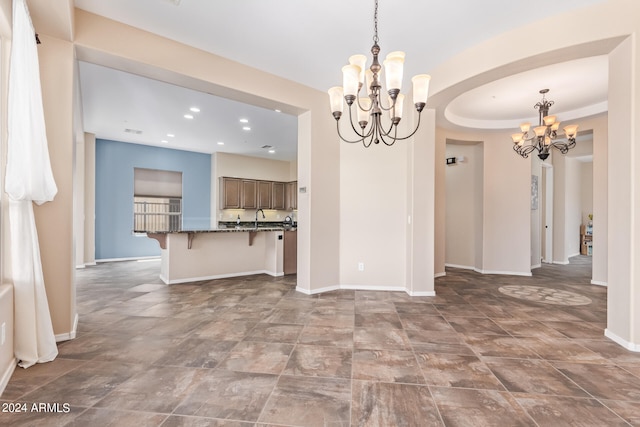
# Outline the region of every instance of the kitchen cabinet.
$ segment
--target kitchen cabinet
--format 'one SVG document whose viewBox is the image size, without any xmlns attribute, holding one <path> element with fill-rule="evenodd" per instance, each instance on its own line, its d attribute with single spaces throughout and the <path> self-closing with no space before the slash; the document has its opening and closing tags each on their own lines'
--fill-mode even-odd
<svg viewBox="0 0 640 427">
<path fill-rule="evenodd" d="M 220 209 L 254 209 L 297 210 L 297 181 L 291 182 L 270 181 L 229 177 L 220 177 Z"/>
<path fill-rule="evenodd" d="M 257 182 L 253 180 L 239 178 L 223 177 L 221 179 L 221 195 L 220 199 L 221 205 L 221 209 L 257 209 Z"/>
<path fill-rule="evenodd" d="M 242 202 L 242 180 L 238 178 L 231 178 L 223 177 L 221 180 L 221 205 L 223 209 L 237 209 L 241 208 Z"/>
<path fill-rule="evenodd" d="M 241 208 L 248 209 L 257 209 L 257 201 L 258 189 L 257 182 L 254 180 L 242 179 L 242 204 Z"/>
<path fill-rule="evenodd" d="M 285 275 L 297 273 L 297 231 L 293 230 L 294 231 L 288 230 L 290 231 L 284 231 L 283 254 L 283 271 Z"/>
<path fill-rule="evenodd" d="M 257 208 L 262 209 L 271 209 L 272 187 L 272 181 L 257 181 Z"/>
<path fill-rule="evenodd" d="M 282 182 L 272 182 L 272 190 L 271 209 L 284 210 L 286 206 L 286 183 Z"/>
<path fill-rule="evenodd" d="M 286 183 L 285 206 L 285 210 L 297 210 L 297 181 L 296 181 Z"/>
</svg>

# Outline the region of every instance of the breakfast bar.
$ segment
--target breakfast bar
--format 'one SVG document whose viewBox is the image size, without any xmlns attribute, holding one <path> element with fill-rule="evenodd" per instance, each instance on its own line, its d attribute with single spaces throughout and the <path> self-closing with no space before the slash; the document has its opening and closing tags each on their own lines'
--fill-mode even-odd
<svg viewBox="0 0 640 427">
<path fill-rule="evenodd" d="M 238 227 L 203 230 L 186 230 L 167 232 L 148 232 L 147 236 L 158 241 L 161 248 L 161 260 L 160 279 L 167 284 L 172 284 L 264 273 L 273 276 L 283 276 L 283 237 L 284 229 L 280 227 Z"/>
</svg>

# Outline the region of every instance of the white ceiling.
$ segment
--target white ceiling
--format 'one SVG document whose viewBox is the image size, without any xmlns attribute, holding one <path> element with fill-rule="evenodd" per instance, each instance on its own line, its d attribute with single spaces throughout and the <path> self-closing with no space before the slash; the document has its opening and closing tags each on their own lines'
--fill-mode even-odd
<svg viewBox="0 0 640 427">
<path fill-rule="evenodd" d="M 353 53 L 365 53 L 369 58 L 373 32 L 373 0 L 325 0 L 316 2 L 295 0 L 244 0 L 224 1 L 182 0 L 74 0 L 77 7 L 160 35 L 321 90 L 341 84 L 341 67 Z M 297 136 L 295 117 L 237 103 L 83 62 L 80 69 L 85 131 L 96 133 L 97 137 L 210 152 L 218 150 L 286 159 L 294 159 Z M 446 1 L 402 0 L 380 0 L 378 27 L 382 57 L 394 50 L 405 50 L 405 92 L 411 75 L 426 73 L 447 59 L 485 40 L 519 26 L 607 0 L 538 0 L 531 2 L 499 0 L 460 0 Z M 595 57 L 551 66 L 496 81 L 461 95 L 447 106 L 444 115 L 452 124 L 483 129 L 511 128 L 524 120 L 535 121 L 537 117 L 533 105 L 540 100 L 539 89 L 550 88 L 547 98 L 556 101 L 552 111 L 562 120 L 570 120 L 606 110 L 607 88 L 606 59 Z M 182 117 L 192 105 L 202 108 L 192 121 Z M 238 120 L 244 116 L 250 120 L 251 131 L 242 131 Z M 267 154 L 261 145 L 273 145 L 277 153 Z M 168 132 L 177 135 L 167 143 L 160 142 Z M 124 132 L 125 128 L 141 130 L 140 136 Z"/>
</svg>

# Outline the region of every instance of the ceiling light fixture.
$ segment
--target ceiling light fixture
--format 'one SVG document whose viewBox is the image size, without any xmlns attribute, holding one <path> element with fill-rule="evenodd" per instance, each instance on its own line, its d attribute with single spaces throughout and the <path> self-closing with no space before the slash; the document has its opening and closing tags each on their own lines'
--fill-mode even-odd
<svg viewBox="0 0 640 427">
<path fill-rule="evenodd" d="M 242 118 L 238 120 L 240 121 L 238 122 L 243 123 L 248 123 L 248 119 L 244 118 Z"/>
<path fill-rule="evenodd" d="M 193 119 L 194 117 L 194 116 L 190 114 L 186 114 L 185 113 L 184 118 L 189 119 Z"/>
<path fill-rule="evenodd" d="M 546 100 L 545 96 L 549 89 L 543 89 L 538 92 L 542 95 L 542 100 L 533 107 L 538 110 L 539 118 L 538 126 L 533 129 L 533 134 L 530 134 L 530 130 L 531 124 L 527 122 L 520 124 L 521 133 L 515 133 L 511 135 L 514 144 L 513 149 L 524 158 L 527 158 L 529 154 L 535 150 L 538 150 L 538 156 L 542 161 L 548 158 L 551 147 L 558 149 L 562 154 L 566 154 L 571 148 L 575 147 L 578 125 L 568 125 L 563 128 L 564 135 L 558 133 L 560 122 L 556 121 L 556 116 L 549 114 L 549 109 L 555 102 Z M 559 137 L 566 137 L 567 141 L 554 141 Z"/>
<path fill-rule="evenodd" d="M 333 116 L 335 118 L 339 137 L 347 143 L 353 143 L 362 142 L 365 147 L 369 147 L 372 143 L 377 144 L 381 141 L 390 147 L 397 141 L 407 139 L 414 135 L 419 128 L 421 113 L 425 106 L 428 96 L 430 75 L 422 74 L 413 77 L 413 100 L 418 116 L 418 121 L 416 127 L 408 136 L 398 137 L 397 132 L 397 126 L 402 117 L 404 95 L 400 94 L 402 84 L 403 66 L 405 53 L 398 51 L 389 53 L 383 63 L 386 75 L 387 100 L 382 101 L 382 86 L 379 80 L 382 68 L 378 60 L 378 55 L 380 51 L 378 33 L 378 0 L 375 0 L 373 45 L 371 51 L 373 58 L 370 68 L 365 71 L 366 57 L 362 55 L 354 55 L 349 58 L 349 65 L 343 66 L 343 86 L 329 89 L 330 103 Z M 343 111 L 343 99 L 347 103 L 349 110 L 349 115 L 352 128 L 358 139 L 354 140 L 345 139 L 340 132 L 339 121 Z M 381 118 L 383 111 L 389 111 L 390 119 L 390 124 L 384 128 Z M 366 80 L 368 97 L 357 97 Z M 352 108 L 355 102 L 357 111 L 357 123 L 354 124 Z M 370 122 L 371 126 L 365 130 Z"/>
<path fill-rule="evenodd" d="M 242 129 L 246 131 L 250 131 L 251 129 L 252 128 L 248 126 L 244 126 Z"/>
</svg>

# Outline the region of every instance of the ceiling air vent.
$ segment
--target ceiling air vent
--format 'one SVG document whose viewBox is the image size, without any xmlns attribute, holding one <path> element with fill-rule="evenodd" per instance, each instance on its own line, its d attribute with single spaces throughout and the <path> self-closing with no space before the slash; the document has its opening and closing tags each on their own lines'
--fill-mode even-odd
<svg viewBox="0 0 640 427">
<path fill-rule="evenodd" d="M 130 133 L 138 135 L 142 134 L 142 130 L 132 129 L 127 128 L 123 130 L 127 133 Z"/>
<path fill-rule="evenodd" d="M 270 145 L 269 145 L 264 145 L 260 148 L 265 149 L 269 149 L 274 147 Z"/>
</svg>

